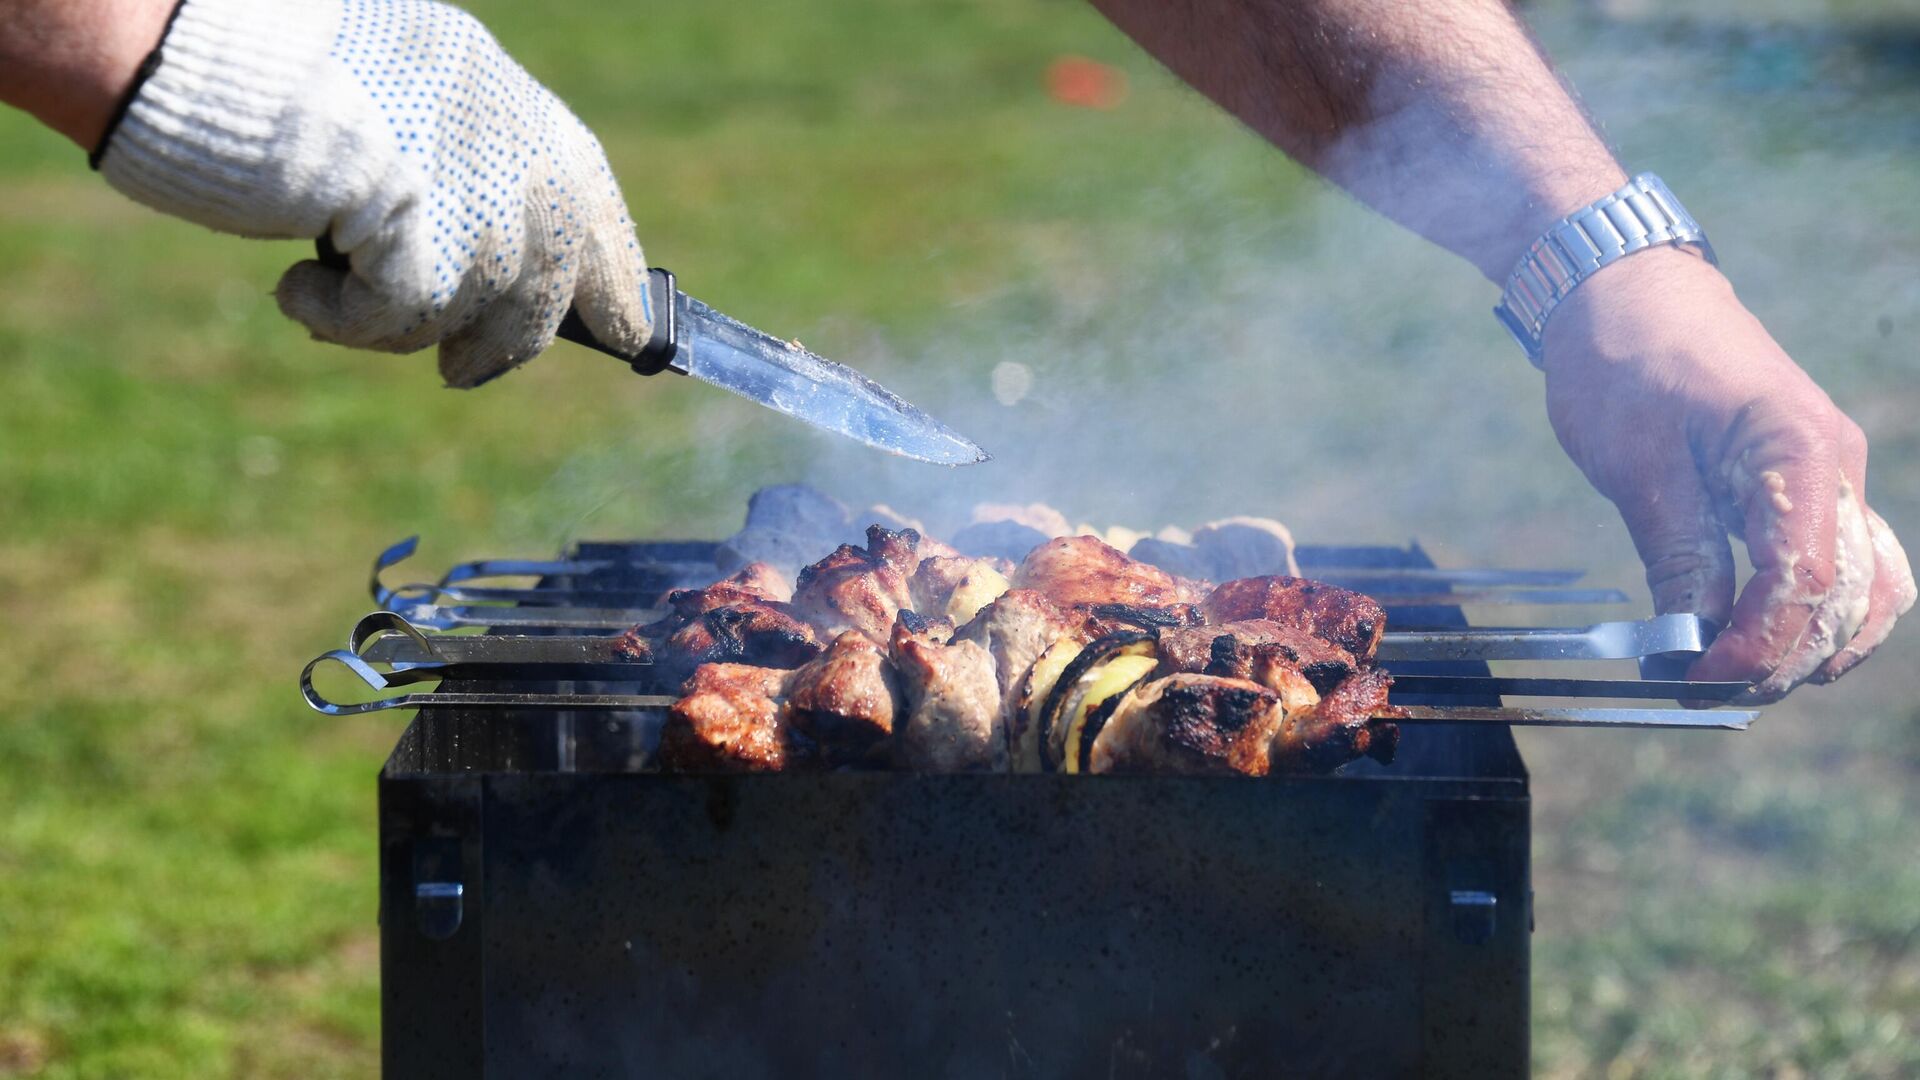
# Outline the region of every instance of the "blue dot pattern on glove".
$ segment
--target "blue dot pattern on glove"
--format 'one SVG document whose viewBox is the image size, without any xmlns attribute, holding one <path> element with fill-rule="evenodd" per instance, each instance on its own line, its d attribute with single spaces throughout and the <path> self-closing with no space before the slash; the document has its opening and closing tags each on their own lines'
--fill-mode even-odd
<svg viewBox="0 0 1920 1080">
<path fill-rule="evenodd" d="M 592 139 L 565 108 L 501 50 L 488 30 L 465 11 L 425 0 L 348 0 L 332 50 L 378 106 L 402 152 L 429 174 L 435 282 L 430 307 L 417 315 L 409 331 L 442 313 L 462 287 L 476 290 L 479 304 L 501 293 L 518 274 L 529 228 L 550 229 L 551 240 L 536 247 L 544 253 L 546 276 L 554 283 L 541 315 L 555 328 L 569 299 L 573 259 L 582 228 L 572 194 L 559 177 L 552 134 L 575 129 L 592 146 Z M 610 192 L 618 193 L 609 171 L 601 164 Z M 538 190 L 528 190 L 530 177 L 539 181 Z M 637 242 L 626 242 L 638 258 Z"/>
</svg>

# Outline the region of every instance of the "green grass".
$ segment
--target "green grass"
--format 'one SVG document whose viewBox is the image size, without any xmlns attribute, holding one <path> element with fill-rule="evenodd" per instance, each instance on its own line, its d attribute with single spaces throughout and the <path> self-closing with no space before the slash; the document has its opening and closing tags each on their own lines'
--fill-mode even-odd
<svg viewBox="0 0 1920 1080">
<path fill-rule="evenodd" d="M 977 498 L 1046 499 L 1095 524 L 1192 523 L 1228 513 L 1272 513 L 1312 539 L 1427 540 L 1447 562 L 1579 563 L 1629 585 L 1638 578 L 1618 522 L 1560 457 L 1540 414 L 1537 381 L 1484 313 L 1492 297 L 1470 272 L 1330 195 L 1168 79 L 1081 5 L 1058 0 L 912 4 L 517 5 L 491 0 L 475 10 L 603 136 L 652 258 L 719 306 L 858 364 L 989 444 L 997 465 L 955 474 L 872 458 L 692 387 L 645 379 L 570 348 L 474 394 L 439 390 L 429 359 L 356 355 L 309 343 L 273 309 L 271 283 L 303 247 L 221 239 L 125 203 L 86 172 L 77 151 L 15 114 L 0 121 L 0 1076 L 365 1076 L 378 1062 L 373 776 L 402 719 L 320 720 L 298 703 L 296 673 L 368 607 L 361 580 L 375 550 L 417 530 L 423 567 L 489 554 L 545 554 L 580 536 L 721 534 L 758 484 L 814 477 L 851 501 L 886 501 L 941 522 Z M 1527 736 L 1537 803 L 1536 1057 L 1546 1075 L 1904 1075 L 1920 1068 L 1919 650 L 1903 632 L 1882 659 L 1834 690 L 1800 693 L 1747 736 Z M 1553 8 L 1541 26 L 1630 160 L 1660 169 L 1710 223 L 1742 293 L 1875 438 L 1874 501 L 1899 530 L 1920 538 L 1920 361 L 1912 283 L 1920 256 L 1916 71 L 1896 39 L 1850 40 L 1819 19 L 1756 33 L 1661 24 L 1600 28 Z M 1061 108 L 1041 92 L 1044 66 L 1067 51 L 1117 64 L 1132 94 L 1110 113 Z M 993 402 L 988 375 L 1001 361 L 1027 365 L 1035 390 L 1011 407 Z"/>
</svg>

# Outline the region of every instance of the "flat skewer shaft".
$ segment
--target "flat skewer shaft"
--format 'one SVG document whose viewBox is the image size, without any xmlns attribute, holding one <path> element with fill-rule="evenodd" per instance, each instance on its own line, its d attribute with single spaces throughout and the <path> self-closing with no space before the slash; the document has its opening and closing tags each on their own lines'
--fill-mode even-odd
<svg viewBox="0 0 1920 1080">
<path fill-rule="evenodd" d="M 1404 722 L 1487 723 L 1516 726 L 1722 730 L 1747 730 L 1760 713 L 1754 710 L 1714 710 L 1607 708 L 1511 708 L 1448 706 L 1404 706 L 1398 719 Z"/>
<path fill-rule="evenodd" d="M 1395 694 L 1495 697 L 1499 696 L 1637 699 L 1681 701 L 1733 701 L 1752 688 L 1745 682 L 1709 682 L 1678 680 L 1660 680 L 1395 674 L 1392 681 Z"/>
</svg>

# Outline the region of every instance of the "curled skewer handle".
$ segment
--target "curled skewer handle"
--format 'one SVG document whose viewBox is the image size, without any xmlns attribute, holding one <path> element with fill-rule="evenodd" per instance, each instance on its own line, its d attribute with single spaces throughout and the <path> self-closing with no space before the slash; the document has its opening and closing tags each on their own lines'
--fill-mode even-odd
<svg viewBox="0 0 1920 1080">
<path fill-rule="evenodd" d="M 349 650 L 334 650 L 313 659 L 302 672 L 300 683 L 303 697 L 313 711 L 335 717 L 362 715 L 376 712 L 436 707 L 629 711 L 670 707 L 679 699 L 666 695 L 476 692 L 416 692 L 362 703 L 344 704 L 327 699 L 313 684 L 313 673 L 327 663 L 340 663 L 372 689 L 383 690 L 406 684 L 437 679 L 440 672 L 428 668 L 412 669 L 389 674 L 381 673 Z"/>
<path fill-rule="evenodd" d="M 354 626 L 349 637 L 348 648 L 358 656 L 363 656 L 371 642 L 389 633 L 396 633 L 408 638 L 418 646 L 423 654 L 434 658 L 437 654 L 432 639 L 401 615 L 390 610 L 381 610 L 364 615 Z"/>
<path fill-rule="evenodd" d="M 386 690 L 392 685 L 385 676 L 349 650 L 332 650 L 311 660 L 303 670 L 300 679 L 301 692 L 309 707 L 322 714 L 332 716 L 356 715 L 399 707 L 401 699 L 385 699 L 359 704 L 339 704 L 328 699 L 314 686 L 313 677 L 316 670 L 329 663 L 338 663 L 346 668 L 373 690 Z"/>
<path fill-rule="evenodd" d="M 417 534 L 405 538 L 388 547 L 377 556 L 369 580 L 369 590 L 375 602 L 383 607 L 391 606 L 398 593 L 386 587 L 381 580 L 382 572 L 412 556 L 417 550 L 419 539 Z"/>
</svg>

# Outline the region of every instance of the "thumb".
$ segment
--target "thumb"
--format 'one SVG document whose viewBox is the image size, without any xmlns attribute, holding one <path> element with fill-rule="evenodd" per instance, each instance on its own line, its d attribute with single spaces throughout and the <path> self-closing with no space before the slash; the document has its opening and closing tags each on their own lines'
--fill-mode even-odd
<svg viewBox="0 0 1920 1080">
<path fill-rule="evenodd" d="M 590 190 L 580 203 L 586 223 L 585 248 L 572 304 L 584 323 L 599 341 L 629 355 L 638 352 L 648 340 L 657 314 L 650 309 L 646 263 L 618 186 L 596 140 L 582 129 L 581 155 L 588 163 Z"/>
<path fill-rule="evenodd" d="M 1657 614 L 1694 613 L 1725 627 L 1730 619 L 1735 595 L 1735 570 L 1727 533 L 1711 496 L 1691 461 L 1691 455 L 1681 450 L 1680 464 L 1647 469 L 1633 482 L 1608 493 L 1621 515 L 1645 569 Z"/>
</svg>

